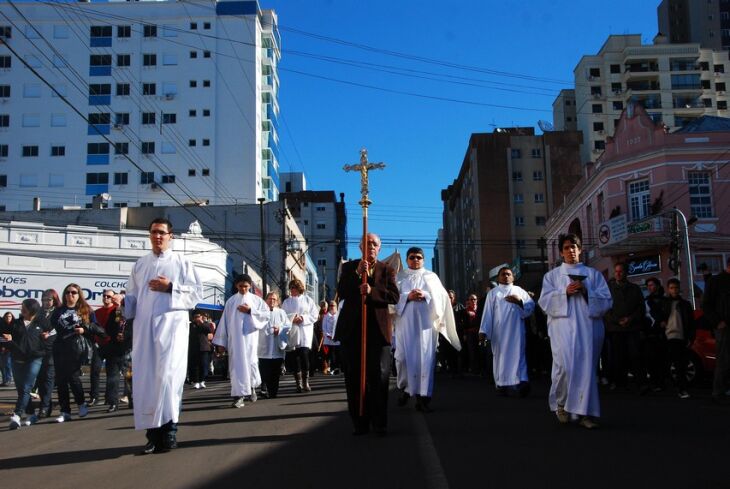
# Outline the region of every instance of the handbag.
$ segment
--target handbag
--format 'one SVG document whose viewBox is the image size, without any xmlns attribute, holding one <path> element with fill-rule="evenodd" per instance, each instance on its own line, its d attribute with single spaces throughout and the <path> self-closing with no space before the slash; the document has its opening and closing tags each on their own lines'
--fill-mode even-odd
<svg viewBox="0 0 730 489">
<path fill-rule="evenodd" d="M 74 342 L 74 349 L 76 353 L 80 358 L 83 365 L 90 364 L 93 353 L 92 348 L 90 344 L 88 339 L 83 335 L 75 335 Z"/>
</svg>

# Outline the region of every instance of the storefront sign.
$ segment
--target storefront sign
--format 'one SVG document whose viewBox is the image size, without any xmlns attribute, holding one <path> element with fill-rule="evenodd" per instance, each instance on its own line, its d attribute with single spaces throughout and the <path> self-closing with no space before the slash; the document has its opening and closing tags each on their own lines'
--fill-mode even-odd
<svg viewBox="0 0 730 489">
<path fill-rule="evenodd" d="M 661 271 L 661 266 L 660 255 L 655 256 L 643 257 L 628 261 L 626 272 L 628 277 L 646 274 L 654 274 Z"/>
</svg>

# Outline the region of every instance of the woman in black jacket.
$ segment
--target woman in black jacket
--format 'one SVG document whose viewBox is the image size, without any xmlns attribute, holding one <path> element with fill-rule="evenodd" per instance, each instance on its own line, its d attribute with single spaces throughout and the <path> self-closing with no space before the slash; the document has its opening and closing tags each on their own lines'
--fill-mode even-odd
<svg viewBox="0 0 730 489">
<path fill-rule="evenodd" d="M 41 311 L 40 304 L 34 299 L 25 299 L 21 306 L 21 317 L 13 323 L 10 333 L 6 333 L 2 335 L 5 344 L 12 352 L 14 377 L 18 396 L 14 411 L 10 418 L 9 429 L 18 429 L 21 424 L 21 416 L 23 416 L 30 401 L 30 394 L 41 366 L 44 350 L 44 344 L 41 334 L 47 327 L 47 321 Z"/>
<path fill-rule="evenodd" d="M 77 284 L 71 283 L 63 290 L 62 305 L 54 311 L 51 317 L 51 323 L 57 334 L 53 349 L 56 374 L 56 384 L 61 414 L 56 420 L 59 423 L 71 420 L 69 387 L 73 393 L 74 399 L 78 406 L 79 417 L 85 417 L 88 413 L 88 408 L 85 402 L 84 393 L 80 377 L 81 368 L 84 357 L 88 358 L 88 351 L 90 347 L 84 335 L 90 328 L 91 323 L 95 320 L 92 310 L 83 297 L 83 291 Z"/>
</svg>

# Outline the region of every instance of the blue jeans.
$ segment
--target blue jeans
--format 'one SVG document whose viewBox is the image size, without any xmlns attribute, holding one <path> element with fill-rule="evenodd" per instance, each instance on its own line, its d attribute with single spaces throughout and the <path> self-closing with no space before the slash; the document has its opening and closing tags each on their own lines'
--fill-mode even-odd
<svg viewBox="0 0 730 489">
<path fill-rule="evenodd" d="M 30 394 L 42 364 L 42 356 L 28 361 L 13 361 L 13 370 L 18 397 L 15 408 L 15 414 L 22 417 L 30 400 Z"/>
<path fill-rule="evenodd" d="M 2 375 L 2 383 L 6 384 L 13 381 L 11 352 L 8 349 L 0 354 L 0 372 Z"/>
</svg>

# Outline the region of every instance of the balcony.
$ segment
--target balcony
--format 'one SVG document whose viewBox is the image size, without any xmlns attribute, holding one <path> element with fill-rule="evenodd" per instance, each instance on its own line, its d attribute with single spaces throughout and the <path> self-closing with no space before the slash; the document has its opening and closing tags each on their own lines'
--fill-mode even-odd
<svg viewBox="0 0 730 489">
<path fill-rule="evenodd" d="M 87 159 L 86 161 L 87 165 L 108 165 L 110 158 L 109 154 L 93 154 L 87 155 Z"/>
<path fill-rule="evenodd" d="M 90 95 L 88 99 L 89 101 L 89 105 L 110 105 L 111 103 L 111 96 L 109 95 Z"/>
<path fill-rule="evenodd" d="M 86 184 L 86 195 L 98 195 L 104 193 L 109 193 L 109 184 Z"/>
<path fill-rule="evenodd" d="M 112 67 L 110 66 L 91 66 L 89 69 L 89 76 L 111 76 Z"/>
<path fill-rule="evenodd" d="M 88 126 L 87 135 L 93 136 L 98 135 L 109 135 L 111 131 L 111 124 L 89 124 Z"/>
<path fill-rule="evenodd" d="M 627 87 L 627 96 L 630 96 L 631 91 L 632 92 L 661 91 L 661 86 L 659 81 L 653 80 L 645 80 L 639 81 L 627 82 L 626 89 Z"/>
<path fill-rule="evenodd" d="M 91 37 L 90 40 L 90 47 L 112 47 L 112 38 L 110 37 Z"/>
</svg>

